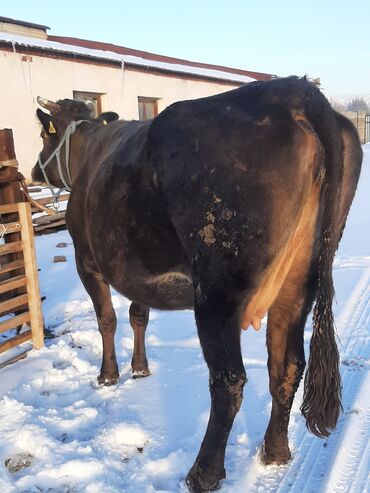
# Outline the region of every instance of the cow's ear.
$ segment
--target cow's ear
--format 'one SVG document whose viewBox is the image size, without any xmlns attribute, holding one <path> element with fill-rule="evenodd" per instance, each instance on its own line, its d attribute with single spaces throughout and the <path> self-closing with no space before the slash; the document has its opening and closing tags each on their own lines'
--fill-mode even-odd
<svg viewBox="0 0 370 493">
<path fill-rule="evenodd" d="M 37 115 L 43 127 L 46 134 L 49 135 L 56 135 L 57 131 L 54 125 L 52 117 L 47 113 L 46 113 L 39 109 L 37 109 Z"/>
<path fill-rule="evenodd" d="M 95 120 L 105 125 L 109 124 L 111 122 L 115 121 L 119 119 L 119 115 L 115 112 L 109 111 L 110 112 L 105 112 L 99 115 L 99 117 Z"/>
</svg>

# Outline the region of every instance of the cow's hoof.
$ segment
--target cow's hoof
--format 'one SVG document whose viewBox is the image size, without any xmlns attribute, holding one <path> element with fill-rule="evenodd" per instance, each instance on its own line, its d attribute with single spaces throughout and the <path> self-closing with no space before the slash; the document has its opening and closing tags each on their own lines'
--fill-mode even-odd
<svg viewBox="0 0 370 493">
<path fill-rule="evenodd" d="M 145 369 L 137 370 L 132 370 L 132 378 L 135 379 L 144 378 L 149 376 L 150 374 L 150 372 L 148 368 L 143 368 Z"/>
<path fill-rule="evenodd" d="M 110 376 L 108 376 L 100 374 L 98 378 L 98 384 L 104 386 L 110 386 L 115 385 L 118 383 L 119 377 L 118 375 Z"/>
<path fill-rule="evenodd" d="M 264 442 L 260 450 L 260 457 L 262 462 L 266 465 L 286 465 L 291 459 L 291 455 L 290 451 L 288 447 L 281 449 L 267 449 Z"/>
<path fill-rule="evenodd" d="M 217 475 L 208 473 L 199 465 L 195 463 L 189 472 L 186 478 L 186 484 L 188 488 L 191 493 L 201 493 L 205 492 L 214 491 L 220 488 L 221 484 L 221 480 L 226 477 L 224 468 L 221 473 Z"/>
</svg>

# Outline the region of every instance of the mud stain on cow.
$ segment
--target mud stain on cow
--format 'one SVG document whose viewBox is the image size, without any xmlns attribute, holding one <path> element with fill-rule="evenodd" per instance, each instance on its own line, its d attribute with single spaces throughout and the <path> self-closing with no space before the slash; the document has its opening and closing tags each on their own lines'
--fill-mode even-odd
<svg viewBox="0 0 370 493">
<path fill-rule="evenodd" d="M 215 243 L 216 242 L 215 233 L 215 229 L 214 225 L 211 223 L 202 228 L 198 233 L 201 238 L 206 245 L 209 246 Z"/>
</svg>

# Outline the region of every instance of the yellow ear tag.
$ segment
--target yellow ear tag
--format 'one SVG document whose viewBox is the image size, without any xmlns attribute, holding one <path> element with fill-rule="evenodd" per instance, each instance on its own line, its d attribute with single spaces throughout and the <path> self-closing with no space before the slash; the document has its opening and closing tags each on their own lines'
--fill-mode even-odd
<svg viewBox="0 0 370 493">
<path fill-rule="evenodd" d="M 56 130 L 51 120 L 49 123 L 49 128 L 48 133 L 51 134 L 55 134 L 56 132 Z"/>
<path fill-rule="evenodd" d="M 102 124 L 105 125 L 107 125 L 107 121 L 106 120 L 102 120 Z"/>
</svg>

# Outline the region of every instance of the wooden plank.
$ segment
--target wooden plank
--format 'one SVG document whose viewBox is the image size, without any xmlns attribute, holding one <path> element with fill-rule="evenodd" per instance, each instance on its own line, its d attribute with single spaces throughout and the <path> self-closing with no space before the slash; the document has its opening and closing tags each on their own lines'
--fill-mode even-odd
<svg viewBox="0 0 370 493">
<path fill-rule="evenodd" d="M 21 236 L 22 234 L 24 260 L 25 264 L 25 273 L 27 281 L 27 291 L 29 300 L 30 318 L 32 334 L 33 346 L 36 349 L 40 349 L 44 345 L 43 322 L 40 293 L 39 289 L 37 264 L 34 243 L 34 234 L 32 221 L 31 208 L 29 203 L 18 203 L 19 211 L 19 218 L 22 225 Z"/>
<path fill-rule="evenodd" d="M 30 312 L 26 312 L 1 322 L 0 323 L 0 333 L 2 333 L 15 328 L 24 324 L 30 321 Z"/>
<path fill-rule="evenodd" d="M 18 181 L 17 176 L 17 169 L 14 167 L 3 167 L 4 165 L 0 163 L 1 164 L 0 181 L 0 185 L 7 186 L 12 183 Z M 16 164 L 17 163 L 16 159 L 11 161 L 6 161 L 8 162 Z M 4 200 L 3 201 L 3 205 L 4 204 L 8 203 Z M 14 202 L 8 202 L 11 203 L 16 203 L 16 201 Z"/>
<path fill-rule="evenodd" d="M 15 242 L 8 243 L 1 245 L 0 246 L 0 255 L 9 254 L 7 253 L 21 252 L 23 248 L 23 244 L 22 241 L 13 241 Z"/>
<path fill-rule="evenodd" d="M 4 161 L 16 159 L 14 143 L 13 134 L 12 129 L 5 128 L 0 130 L 0 161 Z"/>
<path fill-rule="evenodd" d="M 53 197 L 47 197 L 37 198 L 33 197 L 34 200 L 42 204 L 43 205 L 52 204 L 53 202 Z M 63 202 L 68 200 L 70 194 L 62 194 L 59 198 L 58 202 Z"/>
<path fill-rule="evenodd" d="M 20 231 L 21 227 L 20 223 L 16 222 L 12 222 L 8 223 L 1 223 L 0 226 L 0 230 L 1 234 L 5 235 L 8 234 L 18 232 Z"/>
<path fill-rule="evenodd" d="M 1 363 L 0 364 L 0 369 L 1 369 L 9 365 L 17 362 L 27 357 L 29 350 L 26 350 L 15 356 Z"/>
<path fill-rule="evenodd" d="M 28 285 L 27 284 L 27 280 L 25 276 L 26 275 L 18 275 L 4 281 L 0 281 L 0 294 L 20 287 Z"/>
<path fill-rule="evenodd" d="M 14 315 L 16 311 L 20 313 L 21 313 L 25 312 L 29 310 L 28 304 L 28 300 L 27 299 L 27 303 L 18 307 L 16 310 L 13 310 L 5 311 L 1 313 L 1 317 L 5 316 L 6 315 Z"/>
<path fill-rule="evenodd" d="M 24 267 L 24 263 L 23 259 L 21 260 L 17 260 L 1 265 L 0 263 L 0 275 L 14 270 L 19 269 Z"/>
<path fill-rule="evenodd" d="M 2 353 L 22 343 L 32 339 L 32 334 L 31 330 L 28 330 L 24 332 L 2 343 L 0 343 L 0 353 Z"/>
<path fill-rule="evenodd" d="M 47 207 L 52 210 L 53 198 L 51 197 L 43 197 L 43 198 L 36 199 L 38 198 L 33 198 L 35 201 L 46 207 Z M 31 203 L 31 210 L 32 214 L 39 213 L 43 212 L 38 207 Z M 59 203 L 68 202 L 69 196 L 69 194 L 64 194 L 60 196 Z"/>
<path fill-rule="evenodd" d="M 18 209 L 18 202 L 24 201 L 19 179 L 22 177 L 16 168 L 5 167 L 0 170 L 2 178 L 6 176 L 8 181 L 1 184 L 0 191 L 0 212 L 3 221 L 10 222 L 18 222 L 19 218 Z M 23 259 L 23 255 L 20 247 L 12 246 L 15 242 L 21 242 L 21 236 L 19 232 L 8 233 L 4 238 L 5 245 L 11 245 L 9 253 L 13 252 L 10 259 L 1 259 L 1 263 Z M 12 130 L 7 131 L 9 140 L 6 146 L 0 145 L 0 152 L 1 160 L 16 160 Z M 11 274 L 18 275 L 23 274 L 22 269 L 16 270 Z M 24 285 L 20 292 L 13 294 L 23 294 Z M 4 249 L 0 247 L 0 249 L 4 254 Z M 4 142 L 1 137 L 0 142 Z M 0 135 L 4 132 L 1 130 Z"/>
<path fill-rule="evenodd" d="M 3 214 L 14 213 L 18 212 L 18 204 L 8 204 L 6 205 L 0 205 L 0 214 Z"/>
<path fill-rule="evenodd" d="M 17 296 L 5 301 L 1 302 L 0 303 L 0 316 L 3 316 L 5 312 L 9 313 L 10 312 L 14 309 L 22 306 L 28 303 L 28 296 L 27 294 L 23 294 L 18 296 Z"/>
<path fill-rule="evenodd" d="M 33 218 L 33 223 L 37 224 L 38 225 L 48 224 L 52 224 L 55 222 L 65 218 L 65 211 L 64 211 L 51 215 L 46 215 L 35 218 Z"/>
<path fill-rule="evenodd" d="M 38 232 L 46 230 L 52 230 L 55 228 L 57 228 L 66 224 L 64 219 L 61 220 L 54 223 L 46 224 L 42 225 L 38 225 L 34 227 L 35 232 L 39 233 Z"/>
</svg>

